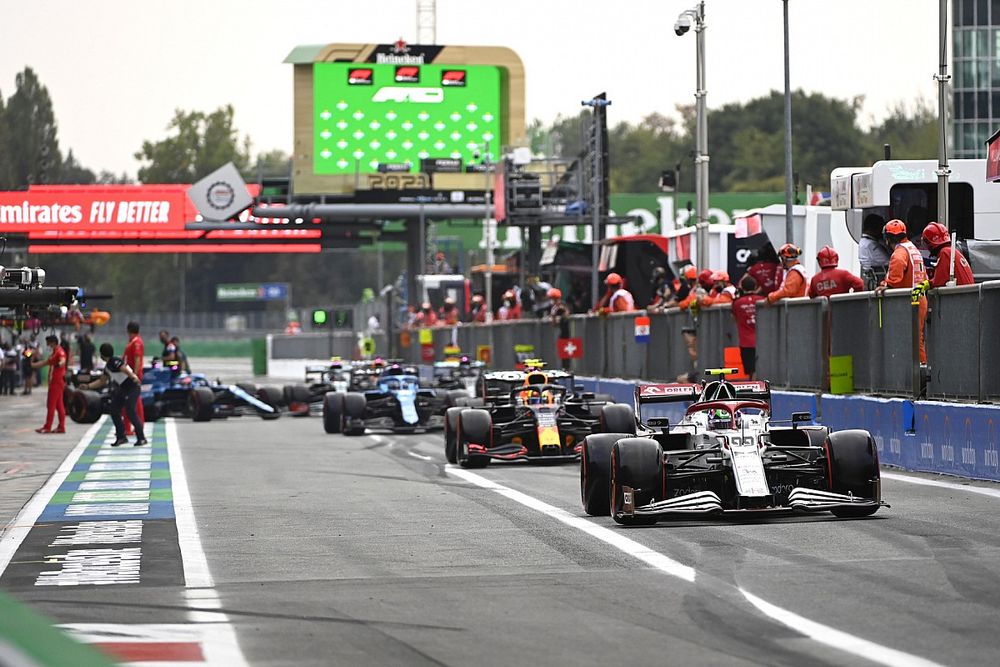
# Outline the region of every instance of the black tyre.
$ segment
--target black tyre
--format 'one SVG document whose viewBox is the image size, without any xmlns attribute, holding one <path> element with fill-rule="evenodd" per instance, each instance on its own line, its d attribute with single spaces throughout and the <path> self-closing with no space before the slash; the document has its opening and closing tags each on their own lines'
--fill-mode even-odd
<svg viewBox="0 0 1000 667">
<path fill-rule="evenodd" d="M 632 435 L 636 435 L 636 421 L 632 407 L 626 404 L 612 404 L 602 406 L 600 414 L 602 431 L 606 433 L 626 433 Z"/>
<path fill-rule="evenodd" d="M 457 448 L 458 426 L 459 417 L 464 408 L 462 407 L 451 407 L 446 410 L 444 435 L 445 437 L 445 456 L 448 463 L 457 464 Z"/>
<path fill-rule="evenodd" d="M 303 403 L 308 403 L 311 398 L 311 392 L 308 386 L 304 384 L 290 385 L 290 402 Z"/>
<path fill-rule="evenodd" d="M 75 390 L 71 396 L 68 411 L 70 418 L 77 423 L 94 423 L 99 419 L 102 413 L 101 401 L 101 397 L 99 393 L 88 390 Z"/>
<path fill-rule="evenodd" d="M 881 500 L 880 470 L 876 443 L 866 430 L 846 430 L 830 433 L 825 445 L 830 477 L 830 490 L 835 493 L 848 494 L 877 501 Z M 876 513 L 879 505 L 867 507 L 848 507 L 831 510 L 834 515 L 840 517 L 863 517 Z"/>
<path fill-rule="evenodd" d="M 215 397 L 214 393 L 210 388 L 204 387 L 196 387 L 190 390 L 188 397 L 188 402 L 189 412 L 193 421 L 200 422 L 210 421 L 212 419 L 214 410 L 213 406 Z"/>
<path fill-rule="evenodd" d="M 162 407 L 160 403 L 157 402 L 143 403 L 143 415 L 142 415 L 144 423 L 149 423 L 154 422 L 160 419 L 162 415 Z"/>
<path fill-rule="evenodd" d="M 264 420 L 274 420 L 280 418 L 281 414 L 280 409 L 280 405 L 282 401 L 282 391 L 275 387 L 264 386 L 259 388 L 256 394 L 256 398 L 272 407 L 274 411 L 270 412 L 258 409 L 256 413 Z"/>
<path fill-rule="evenodd" d="M 656 516 L 627 516 L 622 514 L 625 504 L 624 487 L 631 487 L 633 491 L 633 503 L 636 508 L 652 503 L 661 499 L 663 483 L 663 452 L 658 442 L 648 438 L 625 438 L 617 441 L 613 446 L 611 452 L 611 515 L 615 522 L 624 525 L 649 525 L 656 522 Z"/>
<path fill-rule="evenodd" d="M 463 390 L 448 390 L 445 395 L 444 405 L 447 407 L 452 407 L 460 405 L 459 401 L 465 400 L 469 398 L 468 393 Z"/>
<path fill-rule="evenodd" d="M 458 434 L 456 455 L 457 463 L 464 468 L 479 468 L 486 467 L 489 463 L 489 457 L 481 455 L 469 455 L 469 444 L 478 444 L 484 446 L 488 449 L 492 444 L 492 420 L 490 414 L 485 409 L 464 409 L 459 415 L 458 422 Z"/>
<path fill-rule="evenodd" d="M 352 392 L 344 394 L 344 412 L 345 418 L 355 420 L 363 420 L 367 406 L 367 401 L 363 393 Z M 346 428 L 343 431 L 345 435 L 363 435 L 366 429 L 362 422 L 363 425 Z"/>
<path fill-rule="evenodd" d="M 611 450 L 614 444 L 620 439 L 628 437 L 632 434 L 622 433 L 601 433 L 591 435 L 585 438 L 581 452 L 580 480 L 581 484 L 581 498 L 585 512 L 592 516 L 608 516 L 610 511 Z"/>
<path fill-rule="evenodd" d="M 344 393 L 340 392 L 329 392 L 324 397 L 322 416 L 323 420 L 324 429 L 326 433 L 334 434 L 341 433 L 343 425 L 344 405 Z"/>
</svg>

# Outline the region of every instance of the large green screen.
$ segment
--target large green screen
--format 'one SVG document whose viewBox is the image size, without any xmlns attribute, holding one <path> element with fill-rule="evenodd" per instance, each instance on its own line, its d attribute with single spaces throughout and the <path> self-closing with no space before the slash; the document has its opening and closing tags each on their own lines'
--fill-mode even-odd
<svg viewBox="0 0 1000 667">
<path fill-rule="evenodd" d="M 501 146 L 503 80 L 500 68 L 482 65 L 428 65 L 410 66 L 387 64 L 337 62 L 314 64 L 314 170 L 316 174 L 329 175 L 378 172 L 379 163 L 397 165 L 409 163 L 411 172 L 420 171 L 420 160 L 437 158 L 460 159 L 466 165 L 473 161 L 475 151 L 499 154 Z"/>
</svg>

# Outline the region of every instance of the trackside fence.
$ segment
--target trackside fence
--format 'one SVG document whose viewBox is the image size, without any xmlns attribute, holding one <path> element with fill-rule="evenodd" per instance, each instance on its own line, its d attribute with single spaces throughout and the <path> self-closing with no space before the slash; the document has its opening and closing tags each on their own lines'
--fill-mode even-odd
<svg viewBox="0 0 1000 667">
<path fill-rule="evenodd" d="M 809 392 L 830 391 L 830 357 L 850 357 L 854 392 L 880 396 L 917 397 L 922 389 L 917 343 L 918 308 L 912 304 L 909 290 L 889 290 L 880 298 L 870 291 L 821 299 L 793 299 L 757 308 L 757 377 L 769 379 L 775 388 Z M 569 336 L 582 342 L 582 357 L 573 359 L 570 367 L 580 375 L 667 381 L 700 369 L 730 365 L 739 358 L 736 327 L 729 306 L 710 306 L 696 314 L 676 309 L 647 315 L 650 321 L 649 342 L 637 342 L 635 332 L 636 312 L 601 316 L 579 315 L 568 318 Z M 929 313 L 926 322 L 926 349 L 929 360 L 928 398 L 997 402 L 1000 397 L 1000 308 L 1000 280 L 971 286 L 936 289 L 928 295 Z M 394 341 L 396 350 L 407 362 L 418 363 L 444 358 L 444 347 L 454 345 L 470 356 L 488 347 L 494 368 L 510 368 L 527 356 L 541 357 L 554 367 L 560 364 L 557 348 L 560 328 L 550 321 L 533 319 L 430 329 L 430 343 L 421 344 L 418 331 L 407 332 L 410 344 L 404 348 L 401 338 Z M 356 339 L 348 334 L 324 335 L 269 336 L 272 355 L 284 359 L 325 359 L 332 355 L 357 357 Z M 697 362 L 692 359 L 682 333 L 687 329 L 697 333 Z M 388 354 L 387 340 L 381 336 L 376 339 L 377 354 Z"/>
</svg>

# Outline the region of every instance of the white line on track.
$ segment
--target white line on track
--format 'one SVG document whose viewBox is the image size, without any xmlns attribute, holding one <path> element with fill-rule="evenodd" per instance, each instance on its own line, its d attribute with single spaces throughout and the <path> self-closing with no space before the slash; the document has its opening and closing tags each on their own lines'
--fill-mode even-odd
<svg viewBox="0 0 1000 667">
<path fill-rule="evenodd" d="M 175 420 L 171 418 L 165 422 L 167 451 L 170 471 L 173 505 L 185 580 L 185 587 L 190 588 L 213 588 L 214 584 L 201 543 L 178 441 L 177 429 Z"/>
<path fill-rule="evenodd" d="M 448 464 L 445 468 L 446 472 L 484 489 L 490 490 L 592 536 L 647 564 L 664 573 L 691 583 L 695 582 L 697 573 L 694 568 L 687 566 L 622 535 L 617 531 L 608 529 L 523 493 L 461 468 Z M 930 667 L 938 664 L 923 658 L 886 647 L 815 622 L 773 605 L 739 588 L 746 599 L 767 616 L 816 641 L 881 664 L 895 666 L 914 665 L 918 667 Z"/>
<path fill-rule="evenodd" d="M 434 460 L 433 457 L 420 454 L 415 452 L 411 450 L 407 450 L 407 454 L 415 458 L 425 461 L 430 461 Z"/>
<path fill-rule="evenodd" d="M 932 480 L 920 477 L 882 471 L 881 478 L 913 484 L 940 488 L 962 492 L 984 495 L 996 498 L 1000 498 L 1000 490 L 992 488 Z"/>
<path fill-rule="evenodd" d="M 805 635 L 818 642 L 880 664 L 896 667 L 936 667 L 938 663 L 907 653 L 886 647 L 815 622 L 769 603 L 740 588 L 739 590 L 750 603 L 764 614 L 790 628 Z"/>
<path fill-rule="evenodd" d="M 39 489 L 0 535 L 0 574 L 2 574 L 18 549 L 55 493 L 64 482 L 86 448 L 91 442 L 108 417 L 103 414 L 86 432 L 45 484 Z"/>
</svg>

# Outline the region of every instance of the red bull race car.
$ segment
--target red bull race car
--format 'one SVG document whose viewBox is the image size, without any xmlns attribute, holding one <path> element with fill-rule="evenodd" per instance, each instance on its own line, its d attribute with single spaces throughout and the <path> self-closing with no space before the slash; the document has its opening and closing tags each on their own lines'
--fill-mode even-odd
<svg viewBox="0 0 1000 667">
<path fill-rule="evenodd" d="M 611 429 L 618 430 L 635 424 L 629 406 L 610 405 L 607 398 L 580 391 L 572 374 L 559 370 L 546 371 L 539 362 L 529 361 L 527 371 L 503 371 L 482 374 L 477 393 L 483 407 L 460 406 L 448 408 L 445 414 L 445 454 L 448 462 L 470 468 L 487 466 L 491 460 L 551 462 L 579 460 L 583 440 L 590 434 Z"/>
<path fill-rule="evenodd" d="M 584 510 L 592 516 L 609 515 L 622 525 L 646 525 L 664 519 L 732 513 L 809 512 L 828 511 L 839 517 L 869 517 L 882 506 L 879 462 L 875 440 L 864 430 L 832 431 L 825 426 L 813 425 L 811 413 L 793 413 L 787 422 L 771 418 L 770 390 L 767 382 L 729 382 L 726 377 L 734 369 L 709 370 L 711 380 L 692 384 L 650 384 L 637 387 L 635 397 L 637 417 L 634 428 L 620 432 L 591 435 L 584 442 L 581 460 L 581 493 Z M 679 401 L 691 402 L 675 424 L 668 417 L 650 416 L 662 405 Z"/>
</svg>

